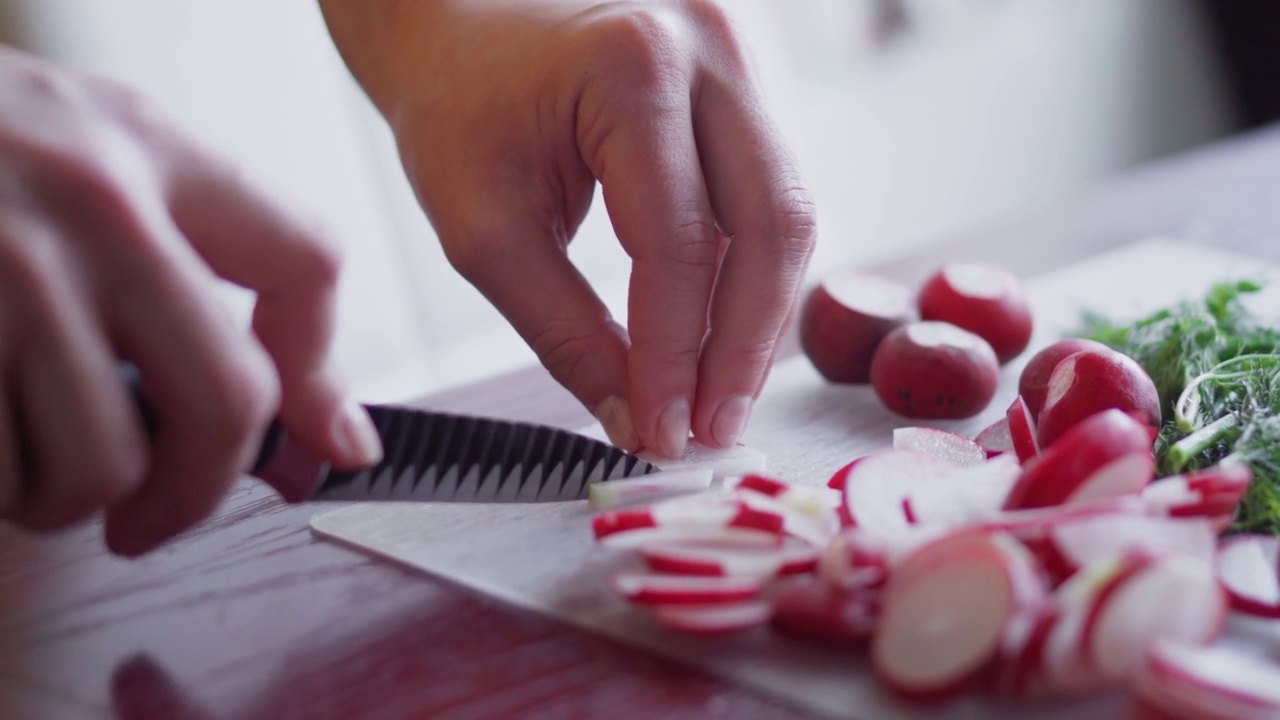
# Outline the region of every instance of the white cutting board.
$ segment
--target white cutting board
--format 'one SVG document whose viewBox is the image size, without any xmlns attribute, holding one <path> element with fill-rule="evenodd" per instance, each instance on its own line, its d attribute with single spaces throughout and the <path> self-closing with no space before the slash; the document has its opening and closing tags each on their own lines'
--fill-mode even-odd
<svg viewBox="0 0 1280 720">
<path fill-rule="evenodd" d="M 357 504 L 313 517 L 313 532 L 600 634 L 685 662 L 793 704 L 831 717 L 882 720 L 893 718 L 1121 718 L 1125 700 L 1117 695 L 1057 705 L 997 705 L 976 696 L 937 709 L 923 710 L 898 703 L 877 686 L 861 653 L 814 648 L 776 635 L 763 628 L 721 639 L 689 638 L 662 630 L 610 590 L 610 579 L 619 569 L 638 564 L 629 553 L 599 549 L 591 537 L 591 510 L 583 501 L 549 505 Z M 772 374 L 755 409 L 745 442 L 768 456 L 769 474 L 797 483 L 820 484 L 850 459 L 890 443 L 892 428 L 912 423 L 884 411 L 868 387 L 835 387 L 824 382 L 803 357 L 779 364 Z M 1199 298 L 1215 280 L 1261 276 L 1259 261 L 1155 239 L 1042 277 L 1028 288 L 1038 324 L 1033 350 L 1078 327 L 1081 309 L 1101 310 L 1113 316 L 1132 317 L 1183 298 Z M 999 394 L 985 413 L 971 420 L 929 423 L 972 435 L 1000 416 L 1013 398 L 1022 362 L 1016 361 L 1004 369 Z M 1280 309 L 1275 294 L 1264 299 L 1265 306 Z"/>
</svg>

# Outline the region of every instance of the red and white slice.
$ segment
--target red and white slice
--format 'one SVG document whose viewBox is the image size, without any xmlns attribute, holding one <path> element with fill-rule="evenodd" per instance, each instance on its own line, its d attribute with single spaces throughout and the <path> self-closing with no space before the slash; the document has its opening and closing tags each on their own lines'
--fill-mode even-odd
<svg viewBox="0 0 1280 720">
<path fill-rule="evenodd" d="M 881 613 L 872 643 L 871 656 L 875 672 L 889 688 L 908 699 L 939 700 L 961 693 L 998 660 L 1011 627 L 1026 613 L 1033 613 L 1048 592 L 1031 557 L 1013 538 L 1003 534 L 967 531 L 950 535 L 931 542 L 904 559 L 891 575 L 883 597 Z"/>
<path fill-rule="evenodd" d="M 649 605 L 705 605 L 742 602 L 758 597 L 765 586 L 766 581 L 760 578 L 740 577 L 716 577 L 681 575 L 667 575 L 637 572 L 628 572 L 617 575 L 614 579 L 614 588 L 624 597 L 631 602 Z"/>
<path fill-rule="evenodd" d="M 1022 396 L 1017 396 L 1006 412 L 1006 419 L 1011 444 L 1014 452 L 1021 462 L 1026 463 L 1040 454 L 1040 447 L 1035 420 Z"/>
<path fill-rule="evenodd" d="M 817 568 L 817 575 L 832 586 L 848 590 L 883 587 L 893 567 L 912 552 L 943 534 L 944 530 L 917 526 L 909 526 L 894 531 L 874 532 L 861 528 L 849 528 L 840 533 L 824 550 Z"/>
<path fill-rule="evenodd" d="M 743 631 L 764 625 L 769 622 L 773 609 L 771 602 L 764 600 L 753 600 L 745 602 L 704 605 L 658 605 L 651 608 L 652 615 L 659 624 L 671 630 L 686 634 L 701 635 L 716 635 Z"/>
<path fill-rule="evenodd" d="M 842 494 L 828 487 L 823 487 L 799 485 L 757 474 L 749 474 L 738 478 L 729 478 L 724 483 L 725 489 L 735 493 L 752 493 L 772 498 L 785 505 L 808 516 L 824 520 L 833 517 L 842 500 Z"/>
<path fill-rule="evenodd" d="M 652 543 L 640 547 L 639 552 L 651 569 L 660 573 L 690 575 L 757 578 L 768 579 L 812 571 L 816 566 L 822 551 L 810 543 L 794 539 L 787 539 L 780 548 L 763 548 L 719 547 L 714 545 L 676 542 Z"/>
<path fill-rule="evenodd" d="M 1217 551 L 1216 531 L 1209 521 L 1198 518 L 1173 518 L 1132 513 L 1107 513 L 1073 518 L 1055 524 L 1048 530 L 1048 544 L 1051 549 L 1050 558 L 1043 558 L 1046 569 L 1055 577 L 1064 578 L 1091 564 L 1128 551 L 1137 550 L 1158 554 L 1171 553 L 1185 555 L 1212 565 Z"/>
<path fill-rule="evenodd" d="M 986 520 L 998 515 L 1010 492 L 1020 476 L 1021 469 L 1016 458 L 1005 454 L 977 464 L 957 469 L 930 482 L 917 483 L 909 492 L 906 502 L 913 523 L 924 526 L 957 527 Z"/>
<path fill-rule="evenodd" d="M 859 460 L 848 472 L 844 487 L 844 507 L 853 525 L 873 531 L 890 530 L 911 525 L 911 520 L 905 512 L 906 500 L 915 488 L 932 486 L 956 469 L 952 464 L 928 454 L 906 450 L 887 450 L 877 452 Z"/>
<path fill-rule="evenodd" d="M 588 487 L 588 501 L 592 508 L 605 509 L 648 503 L 709 490 L 714 472 L 710 467 L 665 471 L 643 476 L 593 483 Z"/>
<path fill-rule="evenodd" d="M 900 427 L 893 430 L 893 449 L 910 450 L 927 454 L 961 467 L 983 463 L 988 455 L 975 441 L 956 433 L 929 427 Z"/>
<path fill-rule="evenodd" d="M 1219 530 L 1225 530 L 1230 524 L 1236 508 L 1247 492 L 1253 477 L 1251 469 L 1246 463 L 1224 463 L 1187 474 L 1168 477 L 1155 482 L 1142 490 L 1141 497 L 1151 510 L 1176 517 L 1204 517 L 1212 519 Z"/>
<path fill-rule="evenodd" d="M 1280 717 L 1280 668 L 1272 660 L 1225 647 L 1201 647 L 1164 641 L 1150 644 L 1132 686 L 1142 702 L 1159 711 L 1164 717 L 1182 720 L 1275 720 Z"/>
<path fill-rule="evenodd" d="M 1006 417 L 998 420 L 983 430 L 975 437 L 974 441 L 984 452 L 988 458 L 1015 452 L 1008 419 Z"/>
<path fill-rule="evenodd" d="M 780 546 L 786 521 L 781 513 L 751 506 L 742 500 L 724 496 L 697 495 L 664 501 L 647 507 L 618 509 L 601 513 L 594 517 L 592 524 L 594 535 L 602 544 L 617 548 L 632 548 L 658 541 L 713 541 L 717 543 L 758 547 Z"/>
<path fill-rule="evenodd" d="M 1219 550 L 1217 567 L 1218 577 L 1229 596 L 1232 608 L 1246 614 L 1267 618 L 1280 618 L 1280 537 L 1248 534 L 1232 536 L 1223 540 Z"/>
<path fill-rule="evenodd" d="M 879 609 L 879 596 L 873 592 L 852 592 L 833 587 L 819 578 L 799 576 L 781 586 L 774 598 L 773 627 L 783 633 L 811 643 L 842 646 L 862 643 L 869 639 L 874 629 Z"/>
</svg>

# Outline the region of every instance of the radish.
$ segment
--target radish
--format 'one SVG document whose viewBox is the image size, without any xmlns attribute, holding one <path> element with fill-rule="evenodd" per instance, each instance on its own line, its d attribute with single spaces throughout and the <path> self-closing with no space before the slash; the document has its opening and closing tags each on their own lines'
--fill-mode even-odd
<svg viewBox="0 0 1280 720">
<path fill-rule="evenodd" d="M 984 463 L 988 455 L 978 444 L 963 435 L 939 429 L 924 427 L 901 427 L 893 430 L 893 447 L 897 449 L 912 450 L 929 454 L 958 466 L 968 466 Z"/>
<path fill-rule="evenodd" d="M 648 507 L 617 509 L 594 516 L 592 525 L 595 536 L 602 543 L 615 548 L 633 547 L 660 540 L 705 540 L 756 546 L 779 546 L 782 542 L 785 519 L 779 512 L 755 508 L 742 501 L 723 497 L 699 496 L 664 501 Z"/>
<path fill-rule="evenodd" d="M 994 688 L 995 694 L 1011 697 L 1021 697 L 1031 695 L 1042 685 L 1048 642 L 1052 633 L 1057 627 L 1060 616 L 1057 610 L 1050 602 L 1027 614 L 1021 625 L 1006 634 L 1006 641 L 1001 653 L 1000 668 L 995 678 Z"/>
<path fill-rule="evenodd" d="M 1009 422 L 1007 418 L 1001 418 L 980 432 L 975 438 L 975 442 L 989 458 L 1014 451 Z"/>
<path fill-rule="evenodd" d="M 748 492 L 736 495 L 739 501 L 748 507 L 761 512 L 776 515 L 782 518 L 782 530 L 785 534 L 808 542 L 818 547 L 824 547 L 836 534 L 840 528 L 840 522 L 834 509 L 818 515 L 808 513 L 791 506 L 776 498 L 761 494 Z"/>
<path fill-rule="evenodd" d="M 605 509 L 641 503 L 648 503 L 707 490 L 710 486 L 714 471 L 708 467 L 685 470 L 672 470 L 638 477 L 591 483 L 588 489 L 588 501 L 592 508 Z"/>
<path fill-rule="evenodd" d="M 1029 408 L 1020 395 L 1014 399 L 1007 411 L 1006 416 L 1012 446 L 1015 453 L 1020 462 L 1026 463 L 1040 454 L 1041 448 L 1037 436 L 1036 426 Z"/>
<path fill-rule="evenodd" d="M 1060 361 L 1077 352 L 1090 351 L 1100 353 L 1114 352 L 1107 346 L 1094 340 L 1083 339 L 1067 339 L 1052 344 L 1035 354 L 1023 369 L 1019 377 L 1018 392 L 1025 402 L 1032 418 L 1038 417 L 1043 408 L 1048 391 L 1049 379 L 1053 371 Z"/>
<path fill-rule="evenodd" d="M 904 502 L 914 486 L 928 484 L 954 470 L 954 466 L 933 456 L 906 450 L 886 450 L 875 453 L 860 460 L 848 473 L 844 488 L 844 509 L 853 525 L 875 531 L 906 527 L 910 524 L 904 512 Z"/>
<path fill-rule="evenodd" d="M 805 515 L 824 520 L 835 517 L 834 512 L 842 501 L 842 494 L 829 488 L 798 485 L 760 475 L 751 474 L 738 478 L 728 478 L 724 484 L 725 488 L 735 493 L 751 493 L 769 497 L 788 507 Z"/>
<path fill-rule="evenodd" d="M 818 576 L 834 587 L 849 590 L 860 588 L 877 588 L 883 586 L 887 580 L 892 567 L 912 552 L 943 534 L 943 530 L 913 526 L 897 530 L 882 532 L 872 532 L 859 528 L 846 529 L 828 545 L 822 555 L 817 568 Z"/>
<path fill-rule="evenodd" d="M 900 327 L 890 333 L 879 346 L 872 361 L 871 372 L 872 384 L 879 398 L 890 410 L 907 417 L 933 419 L 954 419 L 971 417 L 986 407 L 994 396 L 998 379 L 998 361 L 989 344 L 977 335 L 944 322 L 917 322 Z"/>
<path fill-rule="evenodd" d="M 843 492 L 844 486 L 848 475 L 852 470 L 865 456 L 855 459 L 843 466 L 834 473 L 832 475 L 827 482 L 827 487 Z"/>
<path fill-rule="evenodd" d="M 708 576 L 772 578 L 808 572 L 815 569 L 822 551 L 809 543 L 789 538 L 778 548 L 719 547 L 714 545 L 685 542 L 657 542 L 641 546 L 638 551 L 651 569 L 659 573 Z"/>
<path fill-rule="evenodd" d="M 1011 490 L 1019 478 L 1021 470 L 1015 457 L 1005 455 L 973 466 L 956 469 L 944 475 L 921 480 L 908 490 L 904 501 L 915 523 L 928 526 L 957 527 L 989 519 L 999 513 Z"/>
<path fill-rule="evenodd" d="M 802 309 L 799 330 L 801 347 L 814 366 L 827 380 L 837 383 L 869 383 L 871 358 L 879 344 L 890 331 L 914 318 L 909 288 L 896 282 L 869 274 L 853 272 L 828 279 L 811 291 Z"/>
<path fill-rule="evenodd" d="M 759 578 L 694 576 L 684 575 L 665 575 L 645 573 L 621 573 L 614 578 L 614 588 L 630 602 L 653 605 L 665 604 L 676 605 L 703 605 L 740 602 L 758 597 L 763 589 L 765 581 Z"/>
<path fill-rule="evenodd" d="M 978 335 L 989 343 L 1001 364 L 1008 362 L 1027 347 L 1033 331 L 1033 323 L 1030 308 L 1021 285 L 1011 273 L 997 266 L 973 263 L 954 263 L 946 265 L 925 283 L 918 300 L 922 319 L 948 322 Z"/>
<path fill-rule="evenodd" d="M 1141 494 L 1142 501 L 1153 511 L 1176 517 L 1206 517 L 1212 519 L 1218 530 L 1225 530 L 1231 523 L 1236 507 L 1243 499 L 1252 480 L 1252 471 L 1246 463 L 1226 462 L 1212 467 L 1182 475 L 1172 476 L 1153 483 L 1144 489 Z"/>
<path fill-rule="evenodd" d="M 1117 410 L 1107 410 L 1091 417 L 1070 430 L 1061 440 L 1041 454 L 1036 461 L 1027 467 L 1010 493 L 1005 505 L 1006 509 L 1032 508 L 1135 494 L 1151 481 L 1154 470 L 1154 457 L 1146 428 L 1134 419 Z"/>
<path fill-rule="evenodd" d="M 1161 416 L 1158 393 L 1153 381 L 1135 361 L 1120 353 L 1108 350 L 1077 352 L 1061 360 L 1050 375 L 1044 405 L 1037 417 L 1038 438 L 1041 448 L 1047 448 L 1073 426 L 1104 410 L 1117 409 L 1131 415 L 1141 423 L 1153 428 L 1160 428 Z"/>
<path fill-rule="evenodd" d="M 1266 658 L 1223 647 L 1202 647 L 1160 640 L 1148 646 L 1134 683 L 1135 692 L 1141 700 L 1167 717 L 1185 720 L 1275 720 L 1280 717 L 1280 668 Z"/>
<path fill-rule="evenodd" d="M 810 576 L 791 579 L 780 588 L 774 598 L 772 623 L 774 628 L 784 634 L 813 643 L 838 646 L 859 645 L 869 639 L 873 631 L 879 610 L 879 599 L 874 593 L 852 593 L 835 588 L 819 579 Z"/>
<path fill-rule="evenodd" d="M 683 471 L 704 468 L 710 468 L 713 472 L 713 479 L 717 480 L 754 473 L 762 473 L 766 471 L 767 459 L 764 454 L 740 444 L 729 448 L 713 448 L 690 439 L 681 458 L 666 458 L 648 450 L 640 452 L 638 456 L 666 472 Z"/>
<path fill-rule="evenodd" d="M 1177 553 L 1211 564 L 1216 556 L 1216 532 L 1208 521 L 1195 518 L 1181 519 L 1125 513 L 1109 513 L 1099 515 L 1079 517 L 1055 524 L 1048 532 L 1048 545 L 1052 550 L 1052 559 L 1045 560 L 1044 565 L 1053 577 L 1065 578 L 1086 566 L 1120 553 L 1137 550 L 1153 553 Z"/>
<path fill-rule="evenodd" d="M 962 691 L 995 663 L 1014 619 L 1032 611 L 1044 598 L 1046 589 L 1029 554 L 1010 537 L 1001 534 L 968 531 L 947 536 L 929 543 L 904 559 L 891 576 L 884 593 L 881 613 L 872 641 L 871 656 L 876 673 L 890 689 L 905 697 L 916 700 L 943 700 Z"/>
<path fill-rule="evenodd" d="M 715 635 L 742 631 L 765 625 L 772 615 L 772 604 L 761 599 L 737 603 L 718 603 L 710 605 L 658 605 L 651 608 L 652 615 L 657 622 L 668 629 L 686 634 L 699 635 Z"/>
<path fill-rule="evenodd" d="M 1267 618 L 1280 618 L 1280 538 L 1260 535 L 1236 535 L 1222 541 L 1218 555 L 1218 577 L 1229 596 L 1233 609 L 1246 614 Z"/>
</svg>

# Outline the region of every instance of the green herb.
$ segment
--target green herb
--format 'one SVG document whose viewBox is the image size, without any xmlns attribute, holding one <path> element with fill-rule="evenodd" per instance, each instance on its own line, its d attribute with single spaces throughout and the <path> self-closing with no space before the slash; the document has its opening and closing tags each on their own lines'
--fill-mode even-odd
<svg viewBox="0 0 1280 720">
<path fill-rule="evenodd" d="M 1235 515 L 1232 530 L 1280 534 L 1280 326 L 1249 311 L 1239 298 L 1262 289 L 1256 282 L 1242 281 L 1215 285 L 1202 302 L 1187 302 L 1157 312 L 1129 325 L 1117 325 L 1097 314 L 1086 314 L 1087 335 L 1133 357 L 1153 378 L 1160 396 L 1164 422 L 1156 446 L 1159 474 L 1166 475 L 1210 466 L 1228 458 L 1247 462 L 1254 471 L 1254 481 Z"/>
</svg>

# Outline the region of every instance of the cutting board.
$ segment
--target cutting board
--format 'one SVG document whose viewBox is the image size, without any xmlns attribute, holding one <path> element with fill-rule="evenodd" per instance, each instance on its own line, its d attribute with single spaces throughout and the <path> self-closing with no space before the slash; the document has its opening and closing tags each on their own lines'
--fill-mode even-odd
<svg viewBox="0 0 1280 720">
<path fill-rule="evenodd" d="M 1115 694 L 1079 702 L 1030 705 L 999 704 L 974 696 L 928 712 L 901 704 L 878 688 L 861 653 L 814 648 L 761 629 L 717 639 L 685 637 L 658 629 L 645 615 L 628 606 L 609 587 L 614 573 L 639 564 L 630 554 L 598 548 L 591 536 L 589 507 L 582 501 L 556 505 L 470 505 L 356 504 L 312 518 L 314 533 L 626 643 L 681 661 L 828 717 L 874 720 L 897 718 L 1105 718 L 1122 716 L 1124 698 Z M 868 387 L 829 386 L 801 356 L 777 365 L 757 404 L 744 442 L 767 455 L 770 474 L 797 483 L 820 485 L 844 463 L 871 450 L 890 445 L 892 428 L 909 423 L 883 409 Z M 1255 260 L 1154 239 L 1041 277 L 1028 288 L 1038 326 L 1032 350 L 1076 328 L 1084 308 L 1126 319 L 1181 299 L 1199 298 L 1214 281 L 1262 274 L 1262 265 Z M 928 423 L 971 436 L 1001 415 L 1016 393 L 1017 375 L 1029 352 L 1003 370 L 999 394 L 986 412 L 970 420 Z M 1280 300 L 1273 295 L 1260 299 L 1268 307 L 1280 310 Z"/>
</svg>

